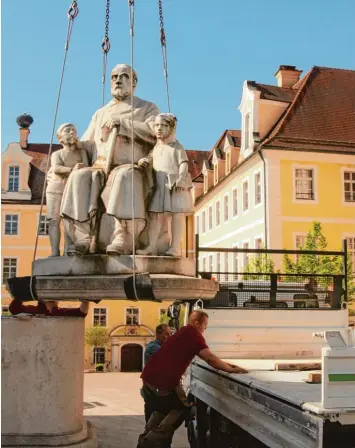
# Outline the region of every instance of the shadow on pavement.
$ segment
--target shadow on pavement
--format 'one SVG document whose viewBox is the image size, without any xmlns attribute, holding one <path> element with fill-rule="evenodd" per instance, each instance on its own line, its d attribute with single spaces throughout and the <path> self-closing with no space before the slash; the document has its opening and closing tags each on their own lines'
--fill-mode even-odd
<svg viewBox="0 0 355 448">
<path fill-rule="evenodd" d="M 98 416 L 86 415 L 86 419 L 92 423 L 97 433 L 98 447 L 101 448 L 136 448 L 138 437 L 144 428 L 144 415 L 110 415 Z M 187 439 L 186 429 L 183 425 L 176 433 L 174 437 L 172 448 L 188 448 L 189 446 Z"/>
</svg>

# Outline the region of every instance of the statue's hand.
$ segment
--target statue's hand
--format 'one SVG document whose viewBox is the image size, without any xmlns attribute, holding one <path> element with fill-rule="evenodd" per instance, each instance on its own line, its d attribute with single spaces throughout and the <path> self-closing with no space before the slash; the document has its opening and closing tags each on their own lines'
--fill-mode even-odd
<svg viewBox="0 0 355 448">
<path fill-rule="evenodd" d="M 107 121 L 106 120 L 105 126 L 109 128 L 111 130 L 115 127 L 119 128 L 120 126 L 121 119 L 120 114 L 116 114 L 118 113 L 114 114 L 111 114 Z"/>
<path fill-rule="evenodd" d="M 84 163 L 78 163 L 73 167 L 72 171 L 75 171 L 81 169 L 85 167 Z"/>
<path fill-rule="evenodd" d="M 176 180 L 175 187 L 176 191 L 183 191 L 185 186 L 185 181 L 183 179 L 179 178 Z"/>
<path fill-rule="evenodd" d="M 147 158 L 141 158 L 138 162 L 138 166 L 140 166 L 144 168 L 147 168 L 149 164 L 149 159 Z"/>
</svg>

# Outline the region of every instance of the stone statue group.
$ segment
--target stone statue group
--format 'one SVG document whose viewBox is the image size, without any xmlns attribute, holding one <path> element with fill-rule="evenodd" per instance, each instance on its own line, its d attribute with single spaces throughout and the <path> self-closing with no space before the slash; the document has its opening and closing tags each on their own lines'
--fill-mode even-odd
<svg viewBox="0 0 355 448">
<path fill-rule="evenodd" d="M 62 124 L 56 134 L 63 147 L 52 154 L 46 189 L 47 213 L 52 256 L 60 256 L 60 223 L 63 218 L 65 237 L 65 254 L 70 255 L 80 255 L 105 252 L 110 255 L 132 254 L 135 247 L 137 255 L 158 255 L 181 256 L 181 240 L 184 227 L 184 216 L 192 213 L 191 178 L 188 172 L 188 160 L 184 148 L 176 139 L 176 117 L 169 113 L 160 113 L 154 104 L 133 96 L 137 81 L 137 75 L 128 65 L 120 64 L 111 71 L 111 92 L 113 99 L 95 113 L 87 130 L 79 142 L 75 125 L 68 123 Z"/>
</svg>

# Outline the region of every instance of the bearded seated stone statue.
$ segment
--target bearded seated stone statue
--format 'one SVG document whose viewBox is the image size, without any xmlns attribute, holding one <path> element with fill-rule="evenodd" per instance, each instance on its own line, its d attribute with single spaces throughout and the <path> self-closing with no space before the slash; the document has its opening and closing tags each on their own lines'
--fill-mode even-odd
<svg viewBox="0 0 355 448">
<path fill-rule="evenodd" d="M 140 235 L 146 226 L 146 199 L 153 186 L 149 170 L 145 169 L 143 160 L 148 156 L 156 141 L 153 129 L 154 120 L 160 111 L 154 104 L 133 96 L 134 90 L 137 84 L 137 75 L 128 65 L 120 64 L 113 68 L 111 75 L 111 92 L 113 99 L 95 113 L 89 126 L 82 138 L 82 143 L 89 155 L 90 167 L 81 166 L 71 172 L 64 190 L 61 205 L 60 214 L 64 219 L 66 232 L 74 243 L 68 253 L 84 255 L 101 249 L 112 255 L 132 254 L 133 240 L 138 247 Z M 132 168 L 132 133 L 133 132 L 134 165 Z M 131 88 L 131 79 L 133 75 L 133 92 Z M 134 184 L 134 192 L 132 188 L 132 179 Z"/>
</svg>

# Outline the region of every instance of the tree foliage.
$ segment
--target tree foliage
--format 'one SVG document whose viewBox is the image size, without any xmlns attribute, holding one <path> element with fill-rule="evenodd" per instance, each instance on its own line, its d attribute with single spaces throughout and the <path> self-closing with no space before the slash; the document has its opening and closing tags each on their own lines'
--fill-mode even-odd
<svg viewBox="0 0 355 448">
<path fill-rule="evenodd" d="M 266 274 L 275 273 L 275 265 L 269 254 L 257 254 L 257 255 L 250 257 L 247 265 L 245 269 L 245 273 L 251 274 L 256 273 L 264 273 Z M 260 276 L 247 275 L 246 278 L 251 280 L 252 279 L 260 279 Z"/>
<path fill-rule="evenodd" d="M 302 254 L 293 260 L 289 255 L 285 254 L 284 257 L 284 272 L 287 274 L 320 274 L 339 275 L 343 274 L 343 258 L 339 256 L 313 255 Z M 322 227 L 320 222 L 315 221 L 307 235 L 305 245 L 299 249 L 301 250 L 312 251 L 327 251 L 327 240 L 322 231 Z M 351 299 L 355 298 L 355 285 L 352 273 L 351 257 L 348 257 L 348 298 Z"/>
<path fill-rule="evenodd" d="M 107 328 L 102 326 L 95 325 L 95 326 L 86 329 L 85 332 L 85 342 L 88 346 L 93 347 L 104 347 L 108 345 L 110 340 Z"/>
</svg>

